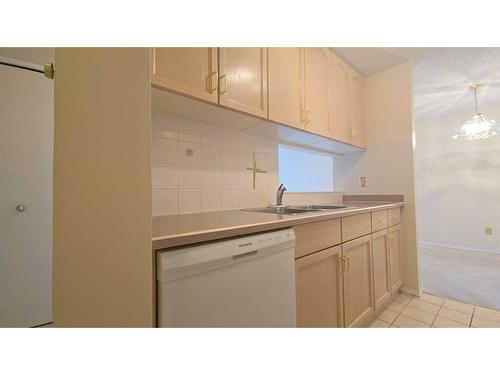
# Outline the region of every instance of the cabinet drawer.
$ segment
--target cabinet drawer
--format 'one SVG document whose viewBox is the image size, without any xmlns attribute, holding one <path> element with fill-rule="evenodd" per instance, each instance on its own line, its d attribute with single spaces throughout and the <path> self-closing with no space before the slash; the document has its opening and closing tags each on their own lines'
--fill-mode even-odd
<svg viewBox="0 0 500 375">
<path fill-rule="evenodd" d="M 340 219 L 334 219 L 323 221 L 299 225 L 294 227 L 296 236 L 295 255 L 295 259 L 303 256 L 341 243 Z"/>
<path fill-rule="evenodd" d="M 371 213 L 372 227 L 372 232 L 374 232 L 387 228 L 388 224 L 388 214 L 387 210 L 384 210 L 380 211 L 376 211 Z"/>
<path fill-rule="evenodd" d="M 388 210 L 388 220 L 389 226 L 391 226 L 399 224 L 401 221 L 401 216 L 400 209 L 401 208 L 397 207 Z"/>
<path fill-rule="evenodd" d="M 371 233 L 371 216 L 369 212 L 365 214 L 355 215 L 342 218 L 342 242 L 345 242 L 355 238 L 363 236 Z"/>
</svg>

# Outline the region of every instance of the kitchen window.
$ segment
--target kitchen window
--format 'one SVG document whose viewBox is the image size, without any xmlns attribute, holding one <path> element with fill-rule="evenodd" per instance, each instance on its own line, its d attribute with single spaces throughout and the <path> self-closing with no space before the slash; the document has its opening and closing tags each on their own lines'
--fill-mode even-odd
<svg viewBox="0 0 500 375">
<path fill-rule="evenodd" d="M 280 144 L 279 147 L 279 182 L 284 184 L 289 192 L 333 192 L 333 156 L 328 154 L 318 152 Z"/>
</svg>

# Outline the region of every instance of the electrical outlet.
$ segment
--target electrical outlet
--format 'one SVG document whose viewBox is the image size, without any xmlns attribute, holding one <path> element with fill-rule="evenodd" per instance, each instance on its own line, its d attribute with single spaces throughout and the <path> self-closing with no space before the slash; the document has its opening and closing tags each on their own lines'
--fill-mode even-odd
<svg viewBox="0 0 500 375">
<path fill-rule="evenodd" d="M 492 235 L 492 227 L 485 227 L 485 235 Z"/>
<path fill-rule="evenodd" d="M 363 177 L 365 176 L 359 178 L 361 188 L 362 187 L 367 187 L 367 177 Z"/>
</svg>

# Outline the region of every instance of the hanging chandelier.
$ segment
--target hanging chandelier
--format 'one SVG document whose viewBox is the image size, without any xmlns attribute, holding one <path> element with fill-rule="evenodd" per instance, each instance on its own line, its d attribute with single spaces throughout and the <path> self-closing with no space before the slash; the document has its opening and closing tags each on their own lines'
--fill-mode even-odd
<svg viewBox="0 0 500 375">
<path fill-rule="evenodd" d="M 475 112 L 473 116 L 467 121 L 461 127 L 459 132 L 452 136 L 457 140 L 478 140 L 485 139 L 491 137 L 500 133 L 500 128 L 498 124 L 493 120 L 488 118 L 483 114 L 478 111 L 477 90 L 480 85 L 473 85 L 470 89 L 474 91 L 475 108 Z"/>
</svg>

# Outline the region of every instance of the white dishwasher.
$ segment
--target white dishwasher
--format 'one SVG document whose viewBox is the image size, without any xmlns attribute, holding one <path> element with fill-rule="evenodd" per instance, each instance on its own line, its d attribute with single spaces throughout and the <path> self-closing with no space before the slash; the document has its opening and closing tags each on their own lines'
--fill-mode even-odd
<svg viewBox="0 0 500 375">
<path fill-rule="evenodd" d="M 296 327 L 294 256 L 295 235 L 293 229 L 287 229 L 261 234 L 214 242 L 167 251 L 158 252 L 157 260 L 158 326 L 163 327 Z"/>
</svg>

